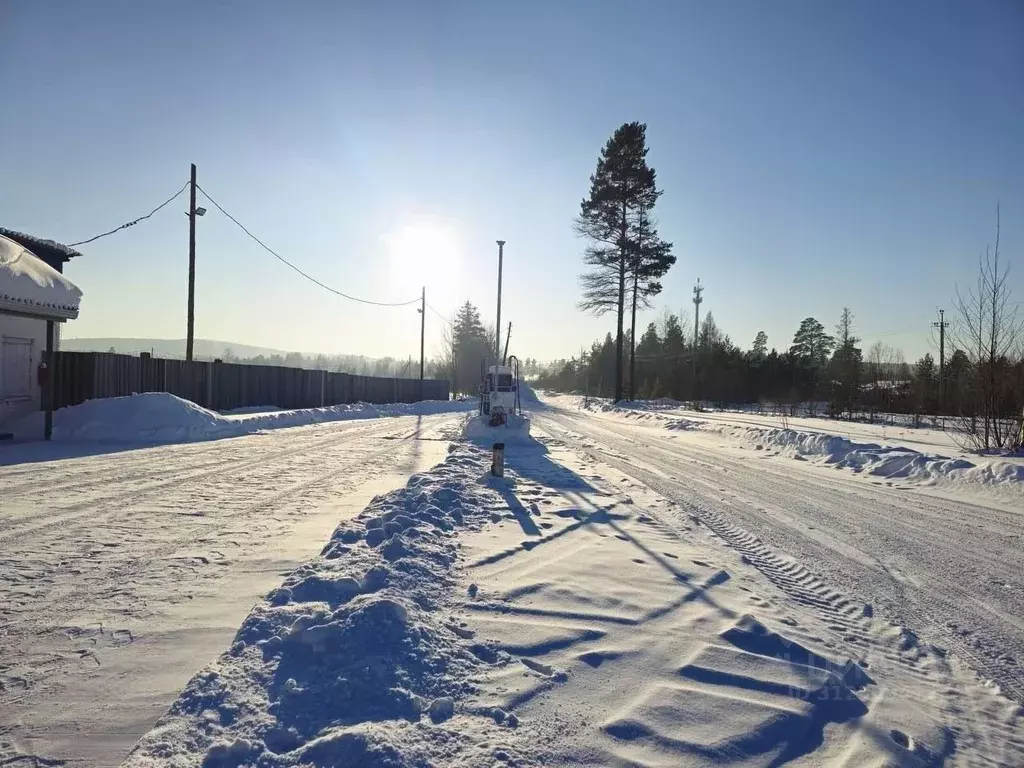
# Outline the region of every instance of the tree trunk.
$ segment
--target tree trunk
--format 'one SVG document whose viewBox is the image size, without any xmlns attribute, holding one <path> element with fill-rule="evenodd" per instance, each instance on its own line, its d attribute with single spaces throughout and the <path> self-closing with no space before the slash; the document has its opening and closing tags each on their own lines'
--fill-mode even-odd
<svg viewBox="0 0 1024 768">
<path fill-rule="evenodd" d="M 614 402 L 622 401 L 623 391 L 622 383 L 623 377 L 623 339 L 625 300 L 625 284 L 627 261 L 627 197 L 624 189 L 622 204 L 621 233 L 619 260 L 619 285 L 618 296 L 617 319 L 616 361 L 614 396 Z"/>
<path fill-rule="evenodd" d="M 632 296 L 631 327 L 630 372 L 629 400 L 634 402 L 636 393 L 636 374 L 635 359 L 636 337 L 635 331 L 636 327 L 637 300 L 638 290 L 638 276 L 634 273 L 633 277 Z"/>
</svg>

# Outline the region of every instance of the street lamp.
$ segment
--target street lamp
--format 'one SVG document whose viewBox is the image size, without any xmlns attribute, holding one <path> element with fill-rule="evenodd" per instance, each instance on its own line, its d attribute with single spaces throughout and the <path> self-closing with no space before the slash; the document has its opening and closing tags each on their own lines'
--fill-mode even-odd
<svg viewBox="0 0 1024 768">
<path fill-rule="evenodd" d="M 502 281 L 503 248 L 506 241 L 502 240 L 497 240 L 498 249 L 498 279 L 497 302 L 496 335 L 495 364 L 502 364 L 501 357 L 500 333 L 501 323 L 501 303 Z"/>
</svg>

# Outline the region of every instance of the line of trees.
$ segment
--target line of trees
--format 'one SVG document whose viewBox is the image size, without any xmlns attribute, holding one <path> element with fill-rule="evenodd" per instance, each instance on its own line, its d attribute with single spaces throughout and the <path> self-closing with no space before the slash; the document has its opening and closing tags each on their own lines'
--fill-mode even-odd
<svg viewBox="0 0 1024 768">
<path fill-rule="evenodd" d="M 218 358 L 227 363 L 288 367 L 330 371 L 369 376 L 403 378 L 419 378 L 419 360 L 410 356 L 401 359 L 389 356 L 379 358 L 371 358 L 360 355 L 340 354 L 304 354 L 296 352 L 281 354 L 246 356 L 237 355 L 229 345 Z M 208 359 L 198 355 L 196 359 Z"/>
<path fill-rule="evenodd" d="M 909 365 L 900 351 L 878 341 L 864 353 L 855 334 L 854 314 L 844 307 L 832 336 L 813 316 L 802 320 L 786 350 L 769 349 L 767 334 L 759 330 L 749 349 L 741 349 L 719 328 L 711 311 L 702 321 L 695 346 L 687 318 L 668 313 L 649 325 L 637 342 L 635 378 L 627 383 L 643 399 L 671 398 L 721 406 L 754 403 L 795 414 L 872 419 L 883 413 L 952 416 L 968 447 L 979 450 L 1012 447 L 1019 438 L 1021 412 L 1024 407 L 1024 351 L 991 357 L 991 344 L 973 355 L 961 348 L 953 349 L 940 376 L 939 365 L 930 353 Z M 605 397 L 615 397 L 615 341 L 610 333 L 578 355 L 549 364 L 535 379 L 539 388 Z"/>
</svg>

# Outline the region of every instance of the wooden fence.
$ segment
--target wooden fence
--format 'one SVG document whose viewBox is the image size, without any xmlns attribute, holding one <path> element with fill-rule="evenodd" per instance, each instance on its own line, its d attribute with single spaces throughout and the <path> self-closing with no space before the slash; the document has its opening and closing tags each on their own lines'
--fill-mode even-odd
<svg viewBox="0 0 1024 768">
<path fill-rule="evenodd" d="M 176 360 L 92 352 L 56 352 L 53 364 L 55 408 L 76 405 L 90 399 L 124 396 L 144 392 L 168 392 L 212 410 L 223 410 L 264 405 L 290 409 L 326 406 L 353 402 L 384 403 L 449 399 L 449 381 L 372 377 L 325 371 L 284 367 Z"/>
</svg>

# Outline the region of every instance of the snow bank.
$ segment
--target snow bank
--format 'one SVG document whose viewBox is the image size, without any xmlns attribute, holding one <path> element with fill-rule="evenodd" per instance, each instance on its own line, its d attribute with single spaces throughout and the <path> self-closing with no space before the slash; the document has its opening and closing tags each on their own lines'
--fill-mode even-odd
<svg viewBox="0 0 1024 768">
<path fill-rule="evenodd" d="M 318 559 L 299 568 L 253 609 L 240 628 L 230 649 L 192 679 L 168 712 L 136 746 L 123 765 L 127 768 L 162 766 L 178 768 L 328 766 L 343 768 L 362 766 L 490 765 L 498 749 L 515 765 L 523 755 L 511 744 L 515 720 L 491 709 L 475 709 L 464 704 L 476 687 L 472 681 L 496 650 L 473 640 L 473 633 L 451 618 L 459 529 L 482 529 L 502 499 L 479 481 L 490 455 L 469 443 L 453 445 L 447 461 L 427 473 L 412 476 L 405 488 L 374 499 L 360 515 L 339 525 Z"/>
<path fill-rule="evenodd" d="M 424 415 L 471 410 L 475 404 L 446 401 L 426 401 L 417 403 L 376 405 L 364 403 L 345 404 L 321 408 L 224 415 L 208 410 L 191 402 L 167 393 L 144 393 L 125 397 L 91 400 L 76 406 L 60 409 L 54 413 L 53 440 L 73 442 L 81 441 L 143 443 L 193 442 L 240 436 L 264 430 L 301 426 L 325 422 L 407 415 Z M 18 440 L 42 437 L 43 413 L 37 412 L 13 424 L 11 428 Z"/>
<path fill-rule="evenodd" d="M 986 460 L 979 463 L 963 458 L 953 458 L 921 452 L 902 446 L 887 446 L 871 443 L 858 443 L 837 435 L 804 432 L 788 429 L 764 429 L 753 427 L 725 427 L 724 431 L 764 449 L 774 449 L 778 452 L 802 459 L 809 459 L 866 474 L 894 479 L 916 480 L 928 485 L 948 481 L 992 486 L 1024 483 L 1024 462 L 1011 460 Z"/>
<path fill-rule="evenodd" d="M 501 442 L 506 444 L 530 441 L 530 421 L 528 417 L 513 415 L 508 416 L 508 422 L 505 426 L 497 427 L 491 427 L 488 423 L 488 417 L 475 415 L 468 418 L 463 431 L 466 438 L 488 449 L 495 443 Z"/>
<path fill-rule="evenodd" d="M 521 403 L 536 404 L 541 402 L 532 386 L 523 381 L 520 381 L 519 386 L 519 394 Z"/>
</svg>

